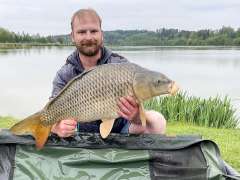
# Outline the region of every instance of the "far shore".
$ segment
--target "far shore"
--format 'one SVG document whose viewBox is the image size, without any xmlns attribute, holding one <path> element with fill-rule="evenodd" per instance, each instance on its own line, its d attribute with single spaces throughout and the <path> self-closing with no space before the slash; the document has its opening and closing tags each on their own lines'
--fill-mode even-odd
<svg viewBox="0 0 240 180">
<path fill-rule="evenodd" d="M 54 43 L 39 43 L 32 42 L 28 43 L 0 43 L 0 49 L 16 49 L 23 48 L 40 47 L 46 47 L 57 46 L 61 47 L 70 46 L 74 46 L 74 44 L 70 43 L 66 44 Z M 161 46 L 143 45 L 139 45 L 129 46 L 123 45 L 125 46 L 119 45 L 110 45 L 105 43 L 105 46 L 112 47 L 112 48 L 117 47 L 115 48 L 120 47 L 130 48 L 137 47 L 137 48 L 144 47 L 155 47 L 178 48 L 217 48 L 236 48 L 240 47 L 240 46 L 226 46 L 222 45 L 216 46 L 210 46 L 208 45 L 204 46 L 200 45 L 190 46 L 189 45 L 183 46 Z"/>
<path fill-rule="evenodd" d="M 44 44 L 36 43 L 0 43 L 0 49 L 8 49 L 23 48 L 30 48 L 36 46 L 34 47 L 43 46 L 74 46 L 71 44 L 67 44 L 51 43 L 42 43 Z"/>
</svg>

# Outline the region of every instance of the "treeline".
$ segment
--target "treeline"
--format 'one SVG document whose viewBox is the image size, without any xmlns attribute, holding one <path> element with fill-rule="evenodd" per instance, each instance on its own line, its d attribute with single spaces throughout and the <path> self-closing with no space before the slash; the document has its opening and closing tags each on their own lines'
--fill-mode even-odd
<svg viewBox="0 0 240 180">
<path fill-rule="evenodd" d="M 50 43 L 59 44 L 63 44 L 68 41 L 65 39 L 68 38 L 66 35 L 60 36 L 49 36 L 45 37 L 38 35 L 40 34 L 33 35 L 29 35 L 29 34 L 24 32 L 20 33 L 11 32 L 8 30 L 0 27 L 0 43 L 28 43 L 43 44 Z"/>
<path fill-rule="evenodd" d="M 121 30 L 113 31 L 109 31 L 105 32 L 105 42 L 110 45 L 132 45 L 136 46 L 141 45 L 164 46 L 204 46 L 208 45 L 221 46 L 240 46 L 240 28 L 236 30 L 230 27 L 223 27 L 218 30 L 208 30 L 190 31 L 174 29 L 165 29 L 167 28 L 158 29 L 155 31 L 139 30 L 125 31 Z"/>
<path fill-rule="evenodd" d="M 205 46 L 209 45 L 220 46 L 240 46 L 240 27 L 236 30 L 230 27 L 223 27 L 218 30 L 208 30 L 191 31 L 175 29 L 170 29 L 162 28 L 155 31 L 141 30 L 125 30 L 105 31 L 104 33 L 105 45 L 113 45 L 136 46 L 148 45 L 155 46 Z M 71 44 L 71 40 L 69 35 L 50 36 L 44 37 L 40 36 L 39 34 L 35 35 L 30 35 L 26 33 L 14 33 L 0 27 L 0 43 L 43 43 Z"/>
</svg>

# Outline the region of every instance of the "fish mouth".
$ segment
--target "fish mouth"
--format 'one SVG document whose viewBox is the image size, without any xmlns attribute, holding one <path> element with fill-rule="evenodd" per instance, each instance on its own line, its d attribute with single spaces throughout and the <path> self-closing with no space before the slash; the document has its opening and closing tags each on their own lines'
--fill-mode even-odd
<svg viewBox="0 0 240 180">
<path fill-rule="evenodd" d="M 180 89 L 176 82 L 174 80 L 171 84 L 170 93 L 171 95 L 175 95 L 178 91 Z"/>
</svg>

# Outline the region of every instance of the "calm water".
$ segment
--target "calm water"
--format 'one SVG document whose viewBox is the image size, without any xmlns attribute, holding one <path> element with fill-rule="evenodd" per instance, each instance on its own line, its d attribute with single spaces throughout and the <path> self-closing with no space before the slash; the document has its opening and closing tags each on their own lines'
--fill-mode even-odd
<svg viewBox="0 0 240 180">
<path fill-rule="evenodd" d="M 124 47 L 116 48 L 112 50 L 124 56 L 133 62 L 141 65 L 153 70 L 160 71 L 176 81 L 180 85 L 182 90 L 186 91 L 191 95 L 199 96 L 205 98 L 218 95 L 223 96 L 227 95 L 232 98 L 232 102 L 236 108 L 240 109 L 240 48 L 232 47 L 233 48 L 215 47 L 190 47 L 186 48 L 182 47 Z M 68 55 L 73 51 L 74 47 L 65 47 L 61 48 L 55 47 L 47 48 L 20 49 L 8 50 L 0 50 L 0 116 L 10 115 L 21 118 L 39 110 L 45 105 L 51 92 L 52 84 L 51 84 L 56 72 L 64 63 Z"/>
</svg>

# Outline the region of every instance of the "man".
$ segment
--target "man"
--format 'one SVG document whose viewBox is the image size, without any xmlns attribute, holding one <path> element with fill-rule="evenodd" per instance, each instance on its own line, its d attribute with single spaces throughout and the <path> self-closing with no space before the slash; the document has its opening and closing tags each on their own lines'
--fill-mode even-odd
<svg viewBox="0 0 240 180">
<path fill-rule="evenodd" d="M 103 45 L 103 32 L 101 28 L 101 19 L 94 9 L 81 9 L 74 13 L 71 22 L 71 26 L 72 30 L 71 35 L 72 40 L 76 47 L 76 49 L 67 59 L 66 63 L 57 73 L 53 83 L 52 97 L 55 97 L 67 83 L 69 81 L 74 77 L 83 72 L 83 71 L 95 66 L 108 63 L 118 63 L 127 62 L 127 60 L 117 54 L 113 53 Z M 166 122 L 164 118 L 160 113 L 153 111 L 145 111 L 147 122 L 146 128 L 141 125 L 138 105 L 133 97 L 120 97 L 118 105 L 120 111 L 118 113 L 120 117 L 115 122 L 111 132 L 120 133 L 132 133 L 136 134 L 143 133 L 164 133 L 166 128 Z M 73 135 L 76 127 L 78 127 L 78 131 L 83 132 L 99 132 L 100 119 L 94 122 L 86 123 L 77 123 L 77 119 L 64 119 L 53 125 L 51 132 L 56 134 L 61 137 L 67 137 Z"/>
</svg>

